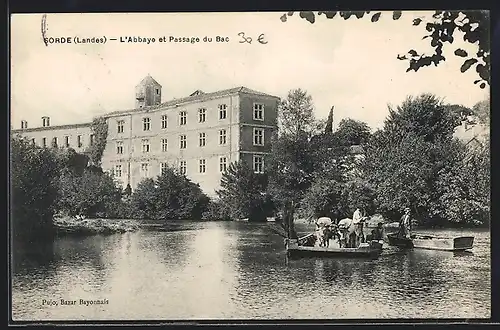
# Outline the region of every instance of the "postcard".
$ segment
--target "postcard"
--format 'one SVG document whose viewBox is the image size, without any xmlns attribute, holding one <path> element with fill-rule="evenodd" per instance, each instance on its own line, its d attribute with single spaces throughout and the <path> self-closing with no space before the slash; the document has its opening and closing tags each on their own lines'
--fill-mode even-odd
<svg viewBox="0 0 500 330">
<path fill-rule="evenodd" d="M 251 12 L 12 14 L 10 47 L 11 181 L 11 320 L 44 322 L 139 321 L 330 320 L 335 323 L 343 320 L 460 319 L 491 318 L 490 199 L 490 56 L 489 11 L 373 11 L 365 12 Z"/>
</svg>

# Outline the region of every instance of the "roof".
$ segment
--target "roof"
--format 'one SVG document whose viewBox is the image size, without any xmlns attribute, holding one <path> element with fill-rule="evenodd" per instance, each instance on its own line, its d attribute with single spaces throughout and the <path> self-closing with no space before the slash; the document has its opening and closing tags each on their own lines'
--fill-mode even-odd
<svg viewBox="0 0 500 330">
<path fill-rule="evenodd" d="M 456 126 L 453 136 L 457 138 L 464 143 L 467 144 L 473 140 L 476 140 L 481 143 L 488 136 L 490 131 L 489 126 L 482 124 L 475 124 L 471 125 L 467 125 L 467 130 L 464 125 Z"/>
<path fill-rule="evenodd" d="M 363 154 L 364 154 L 364 150 L 362 146 L 360 145 L 352 145 L 350 148 L 351 153 L 356 155 Z"/>
<path fill-rule="evenodd" d="M 145 85 L 152 84 L 157 85 L 161 87 L 161 86 L 152 76 L 148 74 L 145 78 L 144 77 L 138 85 Z"/>
<path fill-rule="evenodd" d="M 264 96 L 279 99 L 279 97 L 268 94 L 261 92 L 256 91 L 243 86 L 209 93 L 199 93 L 199 90 L 186 97 L 167 101 L 158 105 L 150 106 L 139 109 L 134 109 L 122 110 L 110 112 L 104 115 L 104 117 L 113 116 L 123 114 L 127 114 L 132 112 L 136 113 L 140 111 L 148 111 L 167 107 L 171 107 L 185 103 L 197 102 L 225 96 L 235 94 L 242 94 L 240 93 L 248 94 Z"/>
<path fill-rule="evenodd" d="M 11 132 L 14 133 L 23 133 L 27 132 L 44 131 L 50 130 L 67 129 L 78 128 L 89 127 L 93 124 L 89 122 L 89 123 L 70 124 L 62 125 L 58 125 L 42 127 L 37 127 L 22 129 L 12 129 Z"/>
</svg>

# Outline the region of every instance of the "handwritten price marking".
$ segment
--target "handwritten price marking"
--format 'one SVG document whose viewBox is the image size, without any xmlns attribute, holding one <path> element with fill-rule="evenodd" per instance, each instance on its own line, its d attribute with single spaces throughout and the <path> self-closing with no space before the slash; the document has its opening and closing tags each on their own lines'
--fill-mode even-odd
<svg viewBox="0 0 500 330">
<path fill-rule="evenodd" d="M 251 44 L 253 40 L 251 36 L 246 36 L 244 32 L 241 32 L 237 35 L 241 37 L 241 41 L 240 39 L 239 43 L 246 43 Z M 257 41 L 261 44 L 266 44 L 269 42 L 265 40 L 265 36 L 263 32 L 262 35 L 261 33 L 257 39 Z"/>
</svg>

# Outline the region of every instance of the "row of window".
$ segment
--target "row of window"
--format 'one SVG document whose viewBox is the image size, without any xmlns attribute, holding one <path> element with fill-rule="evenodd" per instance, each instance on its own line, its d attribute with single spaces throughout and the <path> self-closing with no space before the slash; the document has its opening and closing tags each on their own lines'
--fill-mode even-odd
<svg viewBox="0 0 500 330">
<path fill-rule="evenodd" d="M 262 104 L 255 103 L 253 107 L 253 119 L 255 120 L 264 121 L 264 105 Z M 199 108 L 198 111 L 198 122 L 203 124 L 206 120 L 207 112 L 207 108 Z M 219 107 L 219 120 L 223 120 L 227 118 L 227 105 L 222 103 Z M 151 131 L 151 117 L 145 117 L 142 119 L 143 125 L 143 131 Z M 182 126 L 187 124 L 187 111 L 179 111 L 179 125 Z M 117 120 L 117 133 L 124 133 L 125 120 Z M 168 119 L 167 115 L 162 115 L 161 120 L 161 128 L 164 129 L 168 128 Z"/>
<path fill-rule="evenodd" d="M 264 146 L 264 129 L 260 128 L 254 128 L 253 133 L 253 144 L 256 146 Z M 219 131 L 219 145 L 226 145 L 227 141 L 227 131 L 223 129 Z M 149 139 L 142 139 L 142 153 L 149 153 L 151 149 L 151 144 Z M 187 149 L 187 135 L 179 135 L 179 149 Z M 206 133 L 202 132 L 199 135 L 199 147 L 205 147 L 207 142 L 207 138 Z M 116 141 L 116 154 L 124 154 L 124 141 Z M 168 151 L 168 138 L 162 138 L 160 142 L 161 142 L 161 148 L 162 152 Z"/>
<path fill-rule="evenodd" d="M 76 144 L 75 146 L 79 148 L 83 147 L 83 138 L 82 134 L 77 136 Z M 59 141 L 58 137 L 53 137 L 51 141 L 50 146 L 55 148 L 59 147 Z M 64 141 L 62 146 L 67 147 L 71 147 L 71 141 L 70 136 L 64 136 Z M 44 147 L 48 147 L 48 142 L 46 137 L 42 138 L 41 146 Z M 91 134 L 90 137 L 89 143 L 91 146 L 94 142 L 94 134 Z M 32 138 L 31 141 L 35 146 L 36 142 L 37 142 L 35 138 Z"/>
<path fill-rule="evenodd" d="M 253 169 L 255 173 L 264 173 L 264 161 L 263 156 L 258 155 L 254 155 L 253 160 Z M 150 163 L 141 163 L 140 173 L 142 178 L 150 178 Z M 219 172 L 223 173 L 227 170 L 228 162 L 227 157 L 223 156 L 219 158 Z M 198 162 L 198 173 L 207 173 L 207 166 L 206 159 L 199 159 Z M 186 160 L 181 160 L 179 163 L 179 170 L 181 174 L 186 175 L 187 173 L 187 164 Z M 114 168 L 114 176 L 119 178 L 122 177 L 123 169 L 121 164 L 117 164 Z M 160 174 L 162 174 L 166 171 L 168 167 L 168 163 L 161 163 Z"/>
</svg>

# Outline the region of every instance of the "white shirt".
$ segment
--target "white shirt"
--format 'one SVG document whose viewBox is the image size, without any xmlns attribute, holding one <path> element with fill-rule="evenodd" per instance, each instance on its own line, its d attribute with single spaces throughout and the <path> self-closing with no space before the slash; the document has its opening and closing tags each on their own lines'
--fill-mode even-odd
<svg viewBox="0 0 500 330">
<path fill-rule="evenodd" d="M 358 208 L 354 213 L 353 216 L 353 223 L 358 223 L 360 222 L 362 217 L 361 212 Z"/>
</svg>

